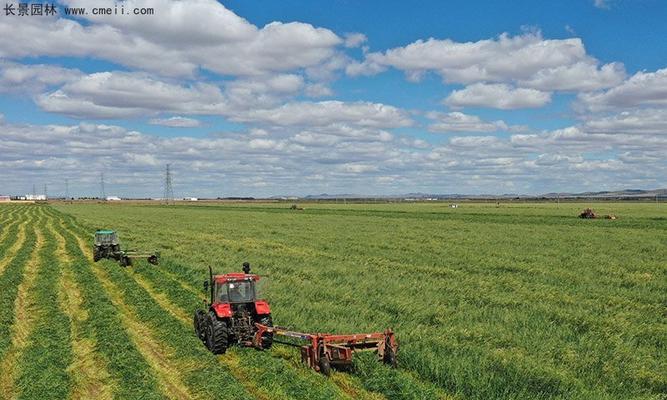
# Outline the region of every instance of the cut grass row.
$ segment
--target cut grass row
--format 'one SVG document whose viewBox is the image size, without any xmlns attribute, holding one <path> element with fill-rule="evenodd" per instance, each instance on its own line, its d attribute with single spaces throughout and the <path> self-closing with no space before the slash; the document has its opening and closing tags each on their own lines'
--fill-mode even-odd
<svg viewBox="0 0 667 400">
<path fill-rule="evenodd" d="M 67 229 L 64 233 L 68 240 L 77 242 L 77 249 L 70 249 L 70 254 L 75 253 L 77 259 L 84 259 L 88 270 L 109 297 L 109 304 L 114 306 L 120 312 L 124 313 L 125 324 L 131 331 L 144 334 L 144 349 L 153 348 L 151 359 L 158 363 L 152 366 L 163 373 L 163 378 L 171 376 L 182 380 L 185 385 L 181 394 L 185 396 L 190 395 L 195 398 L 246 399 L 254 398 L 235 379 L 216 362 L 215 357 L 202 349 L 197 340 L 190 332 L 185 333 L 179 322 L 165 318 L 168 313 L 147 296 L 140 298 L 130 297 L 129 288 L 116 282 L 112 273 L 117 272 L 124 273 L 116 263 L 109 263 L 105 266 L 111 266 L 108 271 L 90 261 L 82 247 L 88 244 L 82 241 L 80 236 L 83 232 L 78 232 L 72 222 L 65 220 Z M 155 356 L 163 357 L 163 360 L 155 360 Z M 172 394 L 176 392 L 167 390 Z"/>
<path fill-rule="evenodd" d="M 224 361 L 234 356 L 227 355 L 220 357 L 220 363 L 214 356 L 209 353 L 193 333 L 191 324 L 190 313 L 180 308 L 168 305 L 164 309 L 155 298 L 155 293 L 150 293 L 129 275 L 127 271 L 116 267 L 114 263 L 106 263 L 112 267 L 103 272 L 96 266 L 96 270 L 101 274 L 108 274 L 109 278 L 122 289 L 128 304 L 143 304 L 135 310 L 141 318 L 151 324 L 152 328 L 160 331 L 161 337 L 166 344 L 171 344 L 175 350 L 177 358 L 188 358 L 199 363 L 206 359 L 211 361 L 209 368 L 218 369 L 212 372 L 218 376 L 235 375 L 239 378 L 248 381 L 246 385 L 253 395 L 260 398 L 283 398 L 287 399 L 296 398 L 345 398 L 344 394 L 337 391 L 336 387 L 327 383 L 322 377 L 307 374 L 311 381 L 305 381 L 290 368 L 283 368 L 283 386 L 288 382 L 290 387 L 284 388 L 268 379 L 264 379 L 256 373 L 239 375 L 240 370 L 236 368 L 232 371 L 222 366 L 236 366 Z M 211 382 L 211 374 L 201 373 L 204 371 L 192 371 L 189 380 L 192 386 L 206 390 L 206 381 Z M 234 381 L 228 381 L 216 388 L 210 387 L 207 393 L 220 392 L 224 387 L 229 394 L 235 397 L 239 395 L 232 392 L 235 386 L 240 386 Z M 276 364 L 284 364 L 279 360 L 265 357 L 264 362 Z"/>
<path fill-rule="evenodd" d="M 110 378 L 114 382 L 113 391 L 113 396 L 117 398 L 158 399 L 166 398 L 161 393 L 157 382 L 151 368 L 133 343 L 129 335 L 123 327 L 121 318 L 108 295 L 92 271 L 87 258 L 80 249 L 77 239 L 67 228 L 59 231 L 65 239 L 67 252 L 72 258 L 72 275 L 81 295 L 81 305 L 88 313 L 88 318 L 78 323 L 81 340 L 85 340 L 95 344 L 95 350 L 104 359 Z"/>
<path fill-rule="evenodd" d="M 163 266 L 159 271 L 138 263 L 134 269 L 154 273 L 146 277 L 113 267 L 106 269 L 106 273 L 116 282 L 120 280 L 124 295 L 128 298 L 127 303 L 132 305 L 142 301 L 142 307 L 136 310 L 142 319 L 153 323 L 152 327 L 159 330 L 169 326 L 180 325 L 179 329 L 172 332 L 166 331 L 163 336 L 168 344 L 172 342 L 179 351 L 186 353 L 178 356 L 187 356 L 188 352 L 198 358 L 205 357 L 212 357 L 193 333 L 191 321 L 191 310 L 201 303 L 201 297 L 186 286 L 168 278 L 169 273 L 163 277 L 169 281 L 154 282 L 150 279 L 162 275 Z M 246 383 L 247 389 L 259 398 L 291 399 L 310 398 L 316 399 L 350 398 L 349 394 L 334 382 L 280 357 L 273 357 L 267 353 L 251 350 L 247 352 L 231 352 L 219 358 L 219 363 L 227 367 L 227 371 Z M 366 393 L 360 386 L 353 391 L 357 398 L 374 398 L 371 394 Z M 152 305 L 146 306 L 149 298 L 153 299 Z M 78 233 L 85 235 L 87 231 L 82 228 Z M 345 378 L 340 378 L 341 383 L 345 384 Z M 196 349 L 194 354 L 188 349 Z"/>
<path fill-rule="evenodd" d="M 17 253 L 11 256 L 6 256 L 6 268 L 0 274 L 0 311 L 0 360 L 4 359 L 4 356 L 11 344 L 11 330 L 16 316 L 14 310 L 19 287 L 23 279 L 24 270 L 25 266 L 31 258 L 36 247 L 36 233 L 34 227 L 30 226 L 27 230 L 25 239 L 20 242 Z M 21 214 L 23 218 L 30 220 L 36 216 L 32 211 Z"/>
<path fill-rule="evenodd" d="M 7 315 L 3 320 L 3 328 L 8 331 L 4 348 L 0 348 L 0 369 L 3 373 L 0 377 L 0 391 L 7 399 L 16 399 L 21 392 L 16 384 L 18 369 L 18 361 L 22 353 L 28 344 L 28 339 L 32 330 L 36 312 L 38 311 L 39 307 L 32 295 L 35 289 L 34 284 L 41 264 L 39 256 L 44 247 L 43 231 L 38 228 L 34 228 L 34 241 L 30 250 L 24 257 L 20 250 L 10 262 L 3 276 L 11 279 L 11 283 L 15 283 L 14 290 L 7 290 L 12 298 L 12 305 L 1 311 Z M 36 208 L 29 219 L 37 218 L 33 225 L 38 226 L 45 219 L 41 209 Z"/>
<path fill-rule="evenodd" d="M 65 261 L 57 254 L 58 242 L 55 236 L 52 217 L 47 217 L 48 222 L 40 226 L 49 228 L 42 231 L 44 244 L 38 255 L 39 263 L 39 270 L 27 272 L 36 275 L 33 286 L 34 290 L 30 295 L 33 302 L 38 306 L 33 312 L 33 317 L 29 320 L 32 326 L 27 345 L 21 355 L 18 365 L 19 375 L 16 383 L 20 390 L 19 398 L 30 399 L 64 399 L 69 396 L 71 385 L 71 378 L 67 370 L 72 361 L 72 355 L 69 319 L 59 306 L 59 283 Z"/>
<path fill-rule="evenodd" d="M 27 221 L 25 218 L 22 218 L 17 215 L 14 221 L 5 227 L 3 234 L 2 242 L 0 242 L 0 274 L 4 271 L 12 257 L 16 254 L 21 244 L 25 239 L 25 233 Z M 23 213 L 19 214 L 23 216 Z"/>
<path fill-rule="evenodd" d="M 70 323 L 70 332 L 72 352 L 72 362 L 66 368 L 71 377 L 72 385 L 69 396 L 71 400 L 84 400 L 94 398 L 98 400 L 109 400 L 113 398 L 113 382 L 108 372 L 106 362 L 95 350 L 95 342 L 83 334 L 85 324 L 89 317 L 88 311 L 84 307 L 81 292 L 75 282 L 74 272 L 72 268 L 72 258 L 67 252 L 66 241 L 61 231 L 65 229 L 64 222 L 56 217 L 57 224 L 55 234 L 58 245 L 57 256 L 65 263 L 59 281 L 59 304 L 62 311 L 67 317 Z"/>
</svg>

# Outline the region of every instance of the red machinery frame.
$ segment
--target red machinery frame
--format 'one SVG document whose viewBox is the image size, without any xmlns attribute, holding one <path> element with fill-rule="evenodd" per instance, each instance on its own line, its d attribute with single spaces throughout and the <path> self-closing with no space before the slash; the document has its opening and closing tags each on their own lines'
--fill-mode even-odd
<svg viewBox="0 0 667 400">
<path fill-rule="evenodd" d="M 392 330 L 388 329 L 382 333 L 354 334 L 305 333 L 288 330 L 282 327 L 271 327 L 256 323 L 257 330 L 252 345 L 258 349 L 262 349 L 262 337 L 267 333 L 273 334 L 274 342 L 300 347 L 302 361 L 315 370 L 329 376 L 330 367 L 347 368 L 351 366 L 353 353 L 359 351 L 376 351 L 379 360 L 393 367 L 397 366 L 396 358 L 398 351 L 398 343 Z M 275 339 L 276 335 L 301 340 L 307 343 L 302 345 L 288 342 L 280 342 Z"/>
</svg>

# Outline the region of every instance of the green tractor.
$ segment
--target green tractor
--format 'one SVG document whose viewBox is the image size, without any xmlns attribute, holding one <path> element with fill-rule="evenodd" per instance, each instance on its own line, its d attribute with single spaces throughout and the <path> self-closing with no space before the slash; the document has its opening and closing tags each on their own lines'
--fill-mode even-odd
<svg viewBox="0 0 667 400">
<path fill-rule="evenodd" d="M 157 265 L 159 261 L 160 254 L 157 252 L 150 253 L 131 250 L 122 250 L 120 244 L 117 233 L 112 230 L 96 230 L 95 235 L 93 249 L 93 259 L 96 262 L 102 259 L 110 259 L 118 261 L 120 265 L 124 267 L 132 265 L 132 260 L 138 258 L 145 258 L 150 264 Z"/>
</svg>

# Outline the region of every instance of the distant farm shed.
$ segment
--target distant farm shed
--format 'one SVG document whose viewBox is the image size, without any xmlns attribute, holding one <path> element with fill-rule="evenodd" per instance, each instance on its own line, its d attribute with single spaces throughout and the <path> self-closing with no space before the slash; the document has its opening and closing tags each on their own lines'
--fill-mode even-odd
<svg viewBox="0 0 667 400">
<path fill-rule="evenodd" d="M 0 202 L 10 202 L 11 200 L 10 196 L 8 196 L 0 195 Z"/>
</svg>

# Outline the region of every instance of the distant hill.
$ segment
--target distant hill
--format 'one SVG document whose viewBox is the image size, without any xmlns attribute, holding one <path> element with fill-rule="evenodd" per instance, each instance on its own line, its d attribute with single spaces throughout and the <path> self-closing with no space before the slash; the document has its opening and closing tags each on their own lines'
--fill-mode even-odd
<svg viewBox="0 0 667 400">
<path fill-rule="evenodd" d="M 412 193 L 385 195 L 370 195 L 345 193 L 339 194 L 331 194 L 325 193 L 301 197 L 289 195 L 281 196 L 273 196 L 274 199 L 294 199 L 317 200 L 350 199 L 403 199 L 426 200 L 457 199 L 508 199 L 512 198 L 529 199 L 552 198 L 588 198 L 611 199 L 654 198 L 657 196 L 661 198 L 667 197 L 667 189 L 654 189 L 650 190 L 632 189 L 623 189 L 625 190 L 612 191 L 582 192 L 578 193 L 566 192 L 558 193 L 554 192 L 536 195 L 530 195 L 509 193 L 501 194 L 460 194 L 456 193 L 448 194 L 422 193 Z"/>
</svg>

